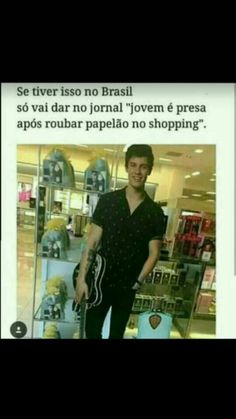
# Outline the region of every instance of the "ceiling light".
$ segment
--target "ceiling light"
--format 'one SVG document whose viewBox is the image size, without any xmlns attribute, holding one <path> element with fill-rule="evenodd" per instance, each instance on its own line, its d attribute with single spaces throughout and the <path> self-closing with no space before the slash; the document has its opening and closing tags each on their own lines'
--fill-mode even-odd
<svg viewBox="0 0 236 419">
<path fill-rule="evenodd" d="M 211 178 L 210 181 L 215 182 L 215 178 Z"/>
<path fill-rule="evenodd" d="M 179 198 L 189 198 L 189 196 L 183 195 Z"/>
<path fill-rule="evenodd" d="M 115 152 L 115 150 L 108 148 L 104 148 L 105 151 L 114 152 Z"/>
<path fill-rule="evenodd" d="M 206 194 L 213 195 L 217 194 L 215 193 L 217 192 L 206 192 Z"/>
<path fill-rule="evenodd" d="M 181 211 L 181 215 L 184 216 L 184 215 L 191 216 L 199 216 L 200 218 L 200 215 L 198 211 L 192 211 L 194 212 L 190 211 Z"/>
<path fill-rule="evenodd" d="M 191 175 L 185 175 L 185 179 L 191 178 Z"/>
<path fill-rule="evenodd" d="M 195 149 L 194 151 L 195 153 L 199 153 L 199 154 L 203 152 L 205 150 L 201 149 Z"/>
<path fill-rule="evenodd" d="M 197 197 L 201 197 L 203 195 L 199 194 L 192 194 L 192 196 Z"/>
<path fill-rule="evenodd" d="M 213 176 L 216 176 L 216 173 L 213 173 Z"/>
<path fill-rule="evenodd" d="M 181 153 L 173 151 L 170 151 L 166 153 L 165 154 L 172 157 L 178 157 L 183 156 L 183 153 Z"/>
<path fill-rule="evenodd" d="M 159 160 L 164 161 L 168 161 L 169 162 L 174 161 L 172 159 L 164 158 L 160 157 Z"/>
<path fill-rule="evenodd" d="M 82 145 L 78 145 L 78 147 L 81 147 L 88 148 L 88 145 L 84 145 L 80 144 Z"/>
<path fill-rule="evenodd" d="M 195 172 L 194 173 L 193 171 L 192 176 L 196 176 L 200 174 L 200 172 L 198 171 Z"/>
<path fill-rule="evenodd" d="M 210 202 L 214 202 L 216 201 L 212 199 L 208 199 L 205 201 Z"/>
</svg>

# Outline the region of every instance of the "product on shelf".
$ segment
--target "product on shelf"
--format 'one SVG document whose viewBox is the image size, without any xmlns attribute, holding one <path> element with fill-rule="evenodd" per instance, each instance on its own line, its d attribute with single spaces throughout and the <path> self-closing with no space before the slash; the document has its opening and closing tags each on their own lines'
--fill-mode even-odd
<svg viewBox="0 0 236 419">
<path fill-rule="evenodd" d="M 166 312 L 169 313 L 174 313 L 175 309 L 175 299 L 171 296 L 169 296 L 168 300 L 167 298 L 166 307 Z"/>
<path fill-rule="evenodd" d="M 156 284 L 160 284 L 162 280 L 162 270 L 158 269 L 159 268 L 154 268 L 153 272 L 152 273 L 153 283 Z"/>
<path fill-rule="evenodd" d="M 143 295 L 142 302 L 142 310 L 150 310 L 152 305 L 152 301 L 153 297 L 148 295 Z"/>
<path fill-rule="evenodd" d="M 196 312 L 203 313 L 208 313 L 209 311 L 209 307 L 210 307 L 214 297 L 212 295 L 208 293 L 200 292 L 198 298 L 196 308 Z"/>
<path fill-rule="evenodd" d="M 151 273 L 146 277 L 145 282 L 146 283 L 153 283 L 153 277 Z"/>
<path fill-rule="evenodd" d="M 38 191 L 39 195 L 39 204 L 40 202 L 43 206 L 44 204 L 44 202 L 46 194 L 46 188 L 43 186 L 39 186 L 38 190 L 39 192 Z"/>
<path fill-rule="evenodd" d="M 74 170 L 72 165 L 68 158 L 63 150 L 54 148 L 49 153 L 43 161 L 43 182 L 50 184 L 56 185 L 60 185 L 66 187 L 75 187 L 75 179 Z"/>
<path fill-rule="evenodd" d="M 185 234 L 196 235 L 198 234 L 201 222 L 201 217 L 195 216 L 181 216 L 178 223 L 177 232 L 181 234 Z"/>
<path fill-rule="evenodd" d="M 167 284 L 173 285 L 177 285 L 179 280 L 179 274 L 172 269 L 167 268 L 163 267 L 155 267 L 151 273 L 147 278 L 144 283 L 162 284 L 169 285 Z"/>
<path fill-rule="evenodd" d="M 163 286 L 165 284 L 169 284 L 170 276 L 170 272 L 164 272 L 162 275 L 162 282 Z"/>
<path fill-rule="evenodd" d="M 205 218 L 196 215 L 180 216 L 177 228 L 177 232 L 175 236 L 175 239 L 173 251 L 173 255 L 178 256 L 185 256 L 195 258 L 203 258 L 203 260 L 208 260 L 214 258 L 215 246 L 214 240 L 212 236 L 215 232 L 215 221 L 211 219 Z M 212 252 L 208 255 L 206 255 L 205 252 Z M 209 235 L 212 237 L 207 237 Z"/>
<path fill-rule="evenodd" d="M 29 201 L 29 208 L 35 208 L 36 206 L 36 198 L 31 197 Z"/>
<path fill-rule="evenodd" d="M 43 235 L 41 243 L 42 243 L 42 253 L 43 257 L 50 257 L 59 259 L 63 259 L 67 257 L 67 251 L 70 247 L 70 240 L 69 236 L 64 219 L 60 218 L 55 218 L 47 221 L 47 231 Z"/>
<path fill-rule="evenodd" d="M 201 229 L 202 233 L 210 234 L 214 235 L 215 233 L 215 220 L 210 219 L 206 218 L 204 218 L 202 222 L 202 226 Z"/>
<path fill-rule="evenodd" d="M 29 201 L 31 197 L 32 191 L 32 184 L 27 183 L 23 182 L 18 182 L 18 201 L 21 202 Z"/>
<path fill-rule="evenodd" d="M 133 309 L 134 311 L 138 311 L 142 310 L 143 298 L 143 296 L 139 294 L 136 294 L 135 299 L 133 305 Z"/>
<path fill-rule="evenodd" d="M 104 158 L 94 158 L 90 163 L 88 167 L 85 172 L 84 183 L 84 189 L 88 191 L 96 191 L 102 193 L 107 192 L 109 189 L 110 176 L 108 163 L 107 162 Z"/>
<path fill-rule="evenodd" d="M 210 266 L 207 266 L 204 272 L 201 288 L 204 289 L 208 289 L 212 288 L 212 285 L 214 281 L 215 275 L 215 268 Z"/>
<path fill-rule="evenodd" d="M 215 273 L 214 277 L 211 287 L 212 290 L 216 290 L 216 275 Z"/>
<path fill-rule="evenodd" d="M 65 304 L 67 300 L 67 288 L 62 276 L 56 276 L 49 279 L 46 284 L 46 290 L 42 300 L 41 314 L 43 319 L 54 320 L 64 319 L 64 312 Z"/>
<path fill-rule="evenodd" d="M 183 298 L 179 297 L 176 297 L 175 300 L 175 312 L 178 313 L 178 312 L 182 312 L 183 308 Z"/>
<path fill-rule="evenodd" d="M 60 214 L 62 211 L 62 202 L 60 201 L 54 201 L 53 205 L 52 212 L 56 214 Z"/>
<path fill-rule="evenodd" d="M 207 260 L 214 259 L 215 257 L 215 240 L 211 238 L 207 237 L 203 237 L 202 244 L 200 244 L 199 249 L 200 250 L 199 255 L 200 256 L 202 260 Z"/>
<path fill-rule="evenodd" d="M 178 281 L 178 285 L 183 287 L 185 284 L 187 272 L 185 269 L 179 269 L 178 272 L 179 277 Z"/>
<path fill-rule="evenodd" d="M 215 241 L 214 237 L 215 231 L 215 220 L 208 218 L 202 215 L 181 215 L 178 222 L 177 231 L 174 244 L 173 253 L 174 256 L 184 256 L 194 258 L 198 258 L 204 261 L 212 260 L 215 256 Z"/>
<path fill-rule="evenodd" d="M 42 338 L 45 339 L 60 339 L 61 337 L 60 332 L 59 332 L 56 324 L 54 323 L 46 325 Z"/>
<path fill-rule="evenodd" d="M 213 298 L 211 303 L 208 309 L 208 312 L 211 314 L 215 314 L 216 312 L 216 302 L 215 298 Z"/>
<path fill-rule="evenodd" d="M 178 285 L 178 281 L 179 277 L 177 274 L 172 274 L 170 278 L 170 285 Z"/>
<path fill-rule="evenodd" d="M 200 235 L 193 235 L 188 233 L 184 234 L 177 233 L 175 239 L 173 254 L 186 256 L 195 257 L 197 256 L 198 247 L 202 240 L 202 236 Z"/>
</svg>

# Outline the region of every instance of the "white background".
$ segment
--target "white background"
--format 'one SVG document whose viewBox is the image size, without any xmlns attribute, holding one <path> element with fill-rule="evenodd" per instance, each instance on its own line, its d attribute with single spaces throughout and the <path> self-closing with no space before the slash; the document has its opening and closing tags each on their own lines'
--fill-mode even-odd
<svg viewBox="0 0 236 419">
<path fill-rule="evenodd" d="M 235 302 L 236 290 L 236 278 L 234 274 L 234 260 L 235 250 L 234 245 L 235 217 L 234 198 L 235 194 L 234 179 L 234 123 L 235 107 L 234 84 L 80 84 L 52 83 L 48 84 L 32 83 L 2 84 L 2 231 L 1 304 L 2 309 L 1 322 L 2 338 L 11 338 L 9 330 L 11 325 L 16 319 L 16 268 L 17 264 L 16 255 L 16 190 L 17 186 L 16 169 L 16 144 L 73 144 L 118 143 L 123 144 L 134 143 L 163 144 L 216 144 L 217 180 L 217 202 L 216 209 L 217 231 L 217 338 L 236 338 L 236 306 Z M 54 119 L 63 120 L 65 117 L 72 120 L 91 119 L 93 120 L 119 118 L 130 121 L 134 119 L 147 121 L 156 118 L 162 120 L 186 120 L 205 119 L 198 132 L 191 129 L 181 129 L 177 131 L 169 131 L 165 129 L 151 129 L 147 128 L 133 129 L 106 129 L 102 132 L 97 130 L 86 131 L 77 129 L 30 129 L 26 131 L 17 128 L 17 121 L 21 119 L 30 120 L 36 119 L 45 120 Z M 102 86 L 120 89 L 132 85 L 133 97 L 119 96 L 99 96 L 51 97 L 17 96 L 17 87 L 21 86 L 30 90 L 34 87 L 47 88 L 80 88 L 82 92 L 87 88 L 97 88 L 100 94 Z M 89 109 L 91 101 L 95 104 L 118 104 L 122 102 L 125 113 L 115 113 L 111 114 L 99 113 L 92 115 L 77 113 L 35 113 L 31 111 L 20 113 L 16 111 L 17 105 L 45 104 L 47 101 L 49 107 L 57 101 L 61 104 L 86 104 Z M 130 116 L 125 104 L 131 102 L 138 104 L 163 104 L 166 108 L 171 102 L 174 106 L 177 104 L 206 105 L 207 113 L 193 113 L 189 112 L 176 116 L 175 111 L 156 114 L 144 112 Z"/>
</svg>

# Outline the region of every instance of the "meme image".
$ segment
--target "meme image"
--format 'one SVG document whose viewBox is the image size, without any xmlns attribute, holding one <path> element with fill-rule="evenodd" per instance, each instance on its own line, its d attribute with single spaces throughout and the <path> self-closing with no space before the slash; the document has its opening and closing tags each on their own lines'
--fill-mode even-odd
<svg viewBox="0 0 236 419">
<path fill-rule="evenodd" d="M 12 339 L 100 340 L 203 340 L 236 337 L 236 329 L 233 321 L 234 297 L 236 289 L 235 242 L 235 138 L 235 90 L 233 84 L 210 83 L 2 83 L 3 154 L 2 209 L 2 244 L 4 255 L 1 271 L 2 339 Z"/>
</svg>

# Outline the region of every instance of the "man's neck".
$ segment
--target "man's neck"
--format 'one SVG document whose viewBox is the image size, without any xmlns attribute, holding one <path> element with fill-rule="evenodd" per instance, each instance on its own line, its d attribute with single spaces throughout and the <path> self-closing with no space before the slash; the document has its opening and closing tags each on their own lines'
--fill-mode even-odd
<svg viewBox="0 0 236 419">
<path fill-rule="evenodd" d="M 134 188 L 130 185 L 129 184 L 126 188 L 126 196 L 127 198 L 132 200 L 139 201 L 143 200 L 145 196 L 145 192 L 144 187 L 140 188 L 141 189 Z"/>
</svg>

